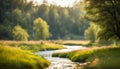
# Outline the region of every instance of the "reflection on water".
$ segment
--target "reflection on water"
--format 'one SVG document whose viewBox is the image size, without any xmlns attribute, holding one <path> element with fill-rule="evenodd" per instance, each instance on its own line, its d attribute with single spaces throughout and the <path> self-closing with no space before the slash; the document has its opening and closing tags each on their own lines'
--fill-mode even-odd
<svg viewBox="0 0 120 69">
<path fill-rule="evenodd" d="M 79 46 L 65 46 L 64 45 L 65 49 L 59 50 L 45 51 L 40 51 L 36 53 L 36 54 L 44 56 L 45 58 L 51 62 L 51 66 L 50 64 L 49 68 L 46 69 L 75 69 L 75 65 L 78 63 L 73 62 L 66 58 L 52 57 L 52 53 L 61 52 L 68 52 L 80 49 L 85 49 L 85 47 Z"/>
</svg>

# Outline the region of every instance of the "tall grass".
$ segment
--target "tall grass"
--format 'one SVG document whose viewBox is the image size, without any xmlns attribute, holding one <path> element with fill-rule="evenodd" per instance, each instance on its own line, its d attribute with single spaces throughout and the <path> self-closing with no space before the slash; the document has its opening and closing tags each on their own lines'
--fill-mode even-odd
<svg viewBox="0 0 120 69">
<path fill-rule="evenodd" d="M 5 46 L 18 47 L 25 50 L 30 50 L 34 52 L 42 50 L 50 50 L 63 49 L 63 46 L 61 45 L 51 43 L 40 41 L 30 41 L 26 42 L 16 41 L 0 41 L 0 46 Z"/>
<path fill-rule="evenodd" d="M 44 69 L 49 66 L 50 63 L 42 57 L 40 56 L 35 55 L 29 51 L 25 51 L 20 49 L 21 48 L 15 48 L 7 46 L 0 46 L 0 69 Z"/>
<path fill-rule="evenodd" d="M 88 44 L 90 42 L 86 40 L 50 40 L 52 41 L 48 41 L 50 42 L 58 44 L 69 45 L 84 45 L 84 46 Z"/>
<path fill-rule="evenodd" d="M 119 66 L 120 62 L 120 56 L 119 51 L 120 53 L 120 47 L 102 47 L 100 48 L 92 48 L 91 50 L 91 48 L 83 50 L 76 51 L 67 53 L 57 53 L 53 54 L 53 56 L 66 57 L 70 59 L 75 62 L 91 62 L 83 67 L 85 68 L 83 69 L 120 69 L 120 64 Z"/>
<path fill-rule="evenodd" d="M 119 66 L 120 62 L 120 56 L 119 51 L 120 53 L 120 47 L 112 47 L 110 48 L 105 48 L 98 50 L 95 51 L 94 55 L 89 58 L 88 57 L 88 61 L 91 61 L 91 63 L 86 66 L 85 65 L 85 69 L 120 69 L 120 64 Z"/>
</svg>

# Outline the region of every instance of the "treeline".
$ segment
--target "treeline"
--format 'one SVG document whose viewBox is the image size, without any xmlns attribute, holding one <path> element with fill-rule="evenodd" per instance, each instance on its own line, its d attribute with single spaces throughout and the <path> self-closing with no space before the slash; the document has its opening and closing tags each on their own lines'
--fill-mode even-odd
<svg viewBox="0 0 120 69">
<path fill-rule="evenodd" d="M 30 24 L 29 19 L 30 21 L 30 16 L 34 13 L 30 11 L 33 11 L 34 8 L 33 7 L 32 8 L 33 4 L 32 2 L 27 3 L 27 0 L 0 0 L 0 6 L 1 4 L 0 9 L 0 39 L 5 40 L 12 40 L 14 39 L 14 35 L 13 30 L 15 28 L 17 32 L 14 32 L 19 35 L 16 37 L 16 38 L 20 40 L 27 40 L 28 38 L 28 32 L 29 34 L 28 29 L 28 28 Z M 27 36 L 23 35 L 26 34 Z M 23 37 L 25 36 L 25 38 Z M 16 26 L 18 27 L 15 27 Z"/>
<path fill-rule="evenodd" d="M 0 3 L 1 7 L 0 5 L 0 39 L 3 40 L 31 40 L 48 39 L 84 39 L 84 33 L 85 29 L 89 26 L 89 23 L 83 19 L 82 18 L 82 14 L 83 14 L 80 9 L 80 6 L 75 5 L 72 7 L 62 7 L 54 5 L 47 5 L 49 4 L 45 1 L 42 2 L 44 3 L 40 5 L 36 5 L 31 1 L 32 2 L 27 2 L 27 0 L 1 0 Z M 44 25 L 40 25 L 43 22 Z M 38 24 L 38 25 L 35 24 L 39 23 Z M 39 24 L 40 26 L 38 26 Z M 35 21 L 36 20 L 38 21 Z M 46 23 L 48 24 L 45 24 Z"/>
</svg>

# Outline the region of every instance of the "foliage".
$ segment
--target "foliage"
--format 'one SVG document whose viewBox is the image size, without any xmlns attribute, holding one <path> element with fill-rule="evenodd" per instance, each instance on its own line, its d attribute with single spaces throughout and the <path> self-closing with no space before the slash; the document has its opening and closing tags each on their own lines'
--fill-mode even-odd
<svg viewBox="0 0 120 69">
<path fill-rule="evenodd" d="M 83 19 L 81 17 L 83 13 L 81 12 L 80 7 L 75 5 L 76 6 L 70 7 L 62 7 L 54 5 L 48 5 L 48 4 L 46 1 L 45 4 L 38 5 L 34 5 L 32 1 L 28 2 L 26 1 L 28 0 L 16 0 L 18 1 L 13 0 L 7 1 L 9 0 L 1 0 L 0 3 L 0 21 L 0 39 L 7 40 L 12 40 L 14 39 L 12 34 L 12 30 L 16 25 L 20 25 L 23 29 L 26 29 L 29 35 L 29 40 L 34 40 L 35 35 L 34 25 L 34 20 L 38 18 L 42 18 L 49 26 L 49 30 L 52 35 L 49 39 L 85 39 L 83 38 L 84 34 L 84 30 L 88 28 L 89 23 Z M 43 37 L 45 40 L 48 37 L 48 35 L 46 35 L 47 37 Z"/>
<path fill-rule="evenodd" d="M 89 40 L 91 41 L 89 42 L 95 42 L 96 39 L 97 41 L 97 36 L 98 28 L 95 24 L 91 23 L 90 22 L 90 27 L 87 27 L 89 28 L 85 30 L 85 34 L 84 34 L 86 39 Z"/>
<path fill-rule="evenodd" d="M 5 69 L 44 69 L 50 65 L 50 62 L 49 62 L 42 57 L 40 56 L 35 55 L 28 51 L 22 50 L 18 48 L 16 48 L 5 46 L 0 46 L 0 53 L 1 51 L 0 56 L 1 54 L 0 59 L 0 68 Z"/>
<path fill-rule="evenodd" d="M 17 25 L 20 25 L 22 28 L 27 29 L 28 25 L 27 26 L 28 22 L 28 15 L 26 15 L 30 12 L 27 12 L 31 10 L 30 9 L 29 7 L 28 9 L 28 4 L 30 8 L 31 7 L 32 7 L 32 5 L 29 1 L 29 3 L 27 3 L 27 0 L 16 0 L 18 1 L 13 0 L 7 1 L 9 0 L 1 0 L 0 2 L 1 6 L 0 8 L 1 12 L 0 10 L 0 17 L 1 15 L 0 20 L 0 26 L 3 26 L 1 27 L 0 28 L 1 28 L 0 33 L 1 33 L 0 36 L 1 36 L 0 39 L 14 40 L 12 39 L 14 39 L 13 36 L 12 32 L 13 28 Z M 7 35 L 4 35 L 5 34 Z"/>
<path fill-rule="evenodd" d="M 23 13 L 24 14 L 21 10 L 17 8 L 17 9 L 12 10 L 11 12 L 7 11 L 6 11 L 4 15 L 5 17 L 3 21 L 3 24 L 1 24 L 1 31 L 0 31 L 2 34 L 1 35 L 1 39 L 4 39 L 4 37 L 9 37 L 6 39 L 13 39 L 12 32 L 12 28 L 13 30 L 14 26 L 19 25 L 23 27 L 26 27 L 22 25 L 27 23 L 26 22 L 24 15 L 23 17 Z M 8 34 L 9 35 L 4 35 L 4 34 Z"/>
<path fill-rule="evenodd" d="M 47 23 L 45 23 L 47 22 L 41 19 L 42 18 L 38 18 L 34 20 L 34 26 L 35 34 L 35 38 L 36 40 L 40 40 L 40 39 L 44 40 L 50 37 L 49 27 Z"/>
<path fill-rule="evenodd" d="M 78 36 L 79 34 L 79 37 L 82 36 L 83 36 L 84 32 L 84 31 L 88 26 L 88 25 L 87 21 L 86 21 L 80 17 L 82 13 L 81 12 L 80 7 L 76 6 L 72 7 L 63 7 L 52 5 L 48 6 L 44 4 L 42 4 L 39 8 L 38 6 L 38 11 L 37 15 L 43 19 L 47 21 L 50 27 L 50 32 L 51 32 L 53 36 L 52 35 L 51 39 L 70 39 L 68 38 L 72 39 L 76 39 L 78 37 L 73 38 L 70 36 L 72 35 L 68 36 L 67 35 L 71 34 L 75 36 Z M 81 38 L 78 38 L 80 39 L 81 39 Z"/>
<path fill-rule="evenodd" d="M 100 1 L 92 0 L 84 0 L 85 10 L 86 18 L 92 22 L 94 22 L 97 26 L 98 24 L 100 29 L 97 35 L 98 37 L 98 39 L 109 40 L 115 39 L 116 40 L 120 39 L 120 31 L 119 33 L 120 25 L 120 18 L 119 20 L 120 14 L 119 15 L 120 11 L 120 1 L 116 0 L 108 0 L 110 1 L 106 0 L 101 0 L 103 1 L 99 0 Z"/>
<path fill-rule="evenodd" d="M 18 25 L 14 27 L 13 30 L 13 36 L 15 40 L 22 41 L 27 41 L 29 36 L 26 30 L 25 30 L 20 26 Z"/>
</svg>

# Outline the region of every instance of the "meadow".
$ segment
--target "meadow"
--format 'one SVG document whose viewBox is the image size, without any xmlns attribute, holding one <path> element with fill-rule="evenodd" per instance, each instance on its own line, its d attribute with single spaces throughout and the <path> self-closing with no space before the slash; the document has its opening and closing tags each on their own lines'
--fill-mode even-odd
<svg viewBox="0 0 120 69">
<path fill-rule="evenodd" d="M 0 41 L 0 46 L 7 46 L 16 47 L 20 48 L 24 50 L 29 50 L 33 52 L 41 51 L 46 50 L 52 50 L 63 49 L 64 48 L 63 45 L 55 44 L 56 43 L 51 43 L 47 41 Z"/>
<path fill-rule="evenodd" d="M 57 44 L 68 45 L 72 45 L 70 46 L 75 45 L 80 45 L 84 46 L 88 45 L 90 41 L 86 40 L 50 40 L 49 42 Z"/>
</svg>

